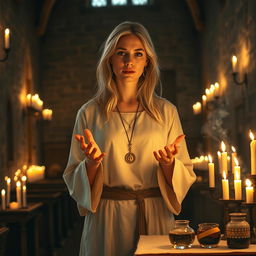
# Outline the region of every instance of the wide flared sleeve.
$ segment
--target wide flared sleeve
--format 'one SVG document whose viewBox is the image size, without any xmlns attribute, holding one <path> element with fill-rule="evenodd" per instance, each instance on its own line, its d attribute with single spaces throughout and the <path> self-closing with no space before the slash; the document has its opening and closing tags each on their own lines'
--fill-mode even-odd
<svg viewBox="0 0 256 256">
<path fill-rule="evenodd" d="M 173 213 L 177 215 L 181 212 L 181 204 L 189 189 L 196 179 L 196 175 L 193 171 L 193 166 L 188 153 L 185 138 L 180 144 L 178 153 L 175 157 L 175 161 L 172 179 L 172 187 L 167 183 L 162 170 L 161 167 L 158 168 L 157 173 L 157 177 L 159 186 L 164 200 L 169 210 Z M 173 143 L 177 137 L 183 133 L 180 121 L 177 110 L 173 105 L 172 109 L 169 113 L 171 117 L 169 122 L 167 121 L 169 125 L 169 131 L 167 141 L 167 145 Z"/>
<path fill-rule="evenodd" d="M 79 212 L 81 216 L 86 216 L 87 211 L 96 212 L 97 207 L 100 200 L 101 195 L 103 186 L 103 168 L 101 163 L 99 170 L 96 175 L 95 180 L 91 188 L 90 186 L 86 168 L 85 159 L 84 153 L 82 151 L 78 142 L 73 135 L 77 134 L 84 135 L 83 133 L 84 129 L 88 128 L 87 124 L 85 110 L 80 108 L 77 115 L 75 125 L 73 131 L 70 150 L 67 166 L 64 172 L 63 177 L 66 184 L 68 188 L 70 194 L 74 199 L 77 203 Z"/>
</svg>

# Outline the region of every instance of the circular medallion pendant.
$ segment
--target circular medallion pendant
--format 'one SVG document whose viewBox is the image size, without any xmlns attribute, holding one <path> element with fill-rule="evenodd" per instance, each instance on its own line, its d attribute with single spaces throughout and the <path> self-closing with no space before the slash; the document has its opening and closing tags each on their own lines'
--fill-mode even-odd
<svg viewBox="0 0 256 256">
<path fill-rule="evenodd" d="M 136 158 L 134 154 L 130 152 L 128 152 L 125 156 L 125 161 L 130 164 L 134 162 Z"/>
</svg>

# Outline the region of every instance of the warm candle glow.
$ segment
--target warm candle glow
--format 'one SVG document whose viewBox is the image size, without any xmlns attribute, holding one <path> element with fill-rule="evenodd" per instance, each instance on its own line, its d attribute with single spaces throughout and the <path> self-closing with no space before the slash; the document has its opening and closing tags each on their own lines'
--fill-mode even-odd
<svg viewBox="0 0 256 256">
<path fill-rule="evenodd" d="M 6 208 L 6 202 L 5 195 L 5 191 L 3 188 L 1 191 L 1 196 L 2 210 L 5 210 Z"/>
<path fill-rule="evenodd" d="M 249 136 L 251 140 L 254 140 L 254 135 L 251 131 L 250 129 L 249 134 Z"/>
<path fill-rule="evenodd" d="M 226 172 L 223 172 L 223 176 L 222 174 L 224 180 L 225 178 L 226 180 Z"/>
<path fill-rule="evenodd" d="M 5 195 L 5 190 L 3 188 L 1 191 L 2 196 L 3 195 Z"/>
<path fill-rule="evenodd" d="M 246 179 L 246 203 L 253 203 L 254 199 L 253 201 L 254 188 L 250 185 L 252 185 L 251 181 L 248 179 Z"/>
<path fill-rule="evenodd" d="M 229 200 L 229 182 L 227 178 L 226 180 L 226 174 L 227 173 L 223 172 L 222 186 L 223 196 L 223 200 Z"/>
<path fill-rule="evenodd" d="M 222 140 L 221 145 L 222 152 L 225 152 L 226 148 L 226 146 L 224 142 Z"/>
<path fill-rule="evenodd" d="M 250 129 L 249 133 L 250 139 L 251 137 L 250 147 L 251 163 L 251 173 L 252 175 L 256 175 L 256 142 L 254 134 L 253 134 Z"/>
<path fill-rule="evenodd" d="M 10 32 L 9 28 L 6 28 L 5 31 L 5 36 L 4 45 L 5 49 L 9 49 L 10 47 Z"/>
<path fill-rule="evenodd" d="M 233 72 L 236 72 L 237 70 L 237 58 L 234 54 L 232 57 L 232 68 Z"/>
</svg>

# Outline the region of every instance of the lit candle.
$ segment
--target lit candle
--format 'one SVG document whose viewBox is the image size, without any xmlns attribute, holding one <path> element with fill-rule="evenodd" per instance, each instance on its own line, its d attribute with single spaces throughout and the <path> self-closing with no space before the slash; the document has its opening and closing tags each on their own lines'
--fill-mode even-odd
<svg viewBox="0 0 256 256">
<path fill-rule="evenodd" d="M 232 57 L 232 68 L 233 72 L 237 72 L 237 58 L 234 54 Z"/>
<path fill-rule="evenodd" d="M 9 49 L 10 47 L 10 31 L 7 27 L 5 30 L 5 41 L 4 39 L 5 44 L 4 45 L 5 49 Z"/>
<path fill-rule="evenodd" d="M 211 94 L 209 89 L 207 89 L 209 88 L 205 89 L 205 94 L 208 100 L 210 101 L 211 99 Z"/>
<path fill-rule="evenodd" d="M 222 140 L 221 145 L 222 150 L 221 157 L 221 169 L 222 167 L 221 171 L 222 173 L 225 172 L 227 176 L 228 169 L 227 166 L 228 164 L 227 155 L 225 143 Z"/>
<path fill-rule="evenodd" d="M 226 172 L 223 172 L 222 186 L 223 196 L 223 200 L 229 200 L 229 182 L 227 178 L 226 180 Z"/>
<path fill-rule="evenodd" d="M 235 195 L 235 199 L 237 200 L 241 200 L 242 198 L 242 190 L 241 186 L 240 173 L 239 174 L 236 170 L 235 174 L 234 185 Z"/>
<path fill-rule="evenodd" d="M 17 202 L 11 202 L 10 205 L 10 209 L 18 209 L 19 207 Z"/>
<path fill-rule="evenodd" d="M 201 112 L 202 106 L 201 108 L 201 103 L 200 102 L 196 102 L 193 106 L 193 110 L 194 114 L 200 114 Z"/>
<path fill-rule="evenodd" d="M 3 188 L 1 191 L 1 197 L 2 203 L 1 201 L 2 205 L 2 210 L 5 210 L 6 208 L 6 202 L 5 195 L 5 191 Z"/>
<path fill-rule="evenodd" d="M 219 84 L 217 81 L 214 85 L 215 89 L 215 97 L 218 97 L 219 95 L 219 91 L 220 89 Z"/>
<path fill-rule="evenodd" d="M 221 160 L 221 153 L 219 150 L 217 153 L 218 157 L 218 161 L 219 173 L 222 173 Z"/>
<path fill-rule="evenodd" d="M 235 160 L 234 159 L 235 163 L 234 173 L 235 177 L 238 177 L 235 179 L 241 179 L 240 171 L 241 173 L 239 163 L 236 157 Z"/>
<path fill-rule="evenodd" d="M 25 186 L 26 184 L 27 177 L 26 176 L 22 176 L 21 180 L 22 182 L 22 186 Z"/>
<path fill-rule="evenodd" d="M 234 173 L 235 169 L 235 159 L 237 156 L 236 150 L 234 146 L 231 146 L 232 151 L 231 156 L 232 169 L 232 173 Z"/>
<path fill-rule="evenodd" d="M 210 89 L 210 93 L 212 100 L 214 98 L 215 94 L 215 86 L 212 84 L 211 83 Z"/>
<path fill-rule="evenodd" d="M 215 180 L 214 167 L 214 163 L 212 163 L 212 158 L 210 154 L 208 157 L 208 158 L 210 162 L 208 163 L 209 177 L 209 186 L 210 188 L 214 188 L 215 186 Z"/>
<path fill-rule="evenodd" d="M 26 190 L 26 186 L 25 185 L 21 188 L 23 188 L 22 191 L 23 195 L 23 199 L 22 204 L 23 202 L 22 206 L 24 207 L 27 207 L 27 201 Z"/>
<path fill-rule="evenodd" d="M 205 110 L 207 99 L 206 95 L 203 95 L 202 98 L 203 107 Z"/>
<path fill-rule="evenodd" d="M 254 139 L 254 135 L 250 130 L 249 135 L 251 139 L 250 147 L 251 159 L 251 173 L 252 175 L 256 175 L 256 140 Z"/>
<path fill-rule="evenodd" d="M 7 197 L 6 204 L 8 208 L 10 203 L 10 199 L 11 185 L 11 179 L 9 178 L 6 180 L 7 184 Z"/>
<path fill-rule="evenodd" d="M 26 98 L 26 102 L 28 107 L 32 107 L 32 95 L 31 94 L 27 94 Z"/>
<path fill-rule="evenodd" d="M 16 183 L 16 196 L 19 209 L 22 205 L 21 196 L 21 183 L 22 182 L 18 181 Z"/>
<path fill-rule="evenodd" d="M 246 203 L 253 203 L 254 199 L 253 201 L 253 196 L 254 190 L 252 186 L 251 186 L 252 184 L 250 180 L 248 179 L 246 179 Z"/>
<path fill-rule="evenodd" d="M 52 120 L 52 110 L 50 109 L 43 109 L 42 114 L 44 120 Z M 193 104 L 193 108 L 194 110 L 194 106 Z"/>
</svg>

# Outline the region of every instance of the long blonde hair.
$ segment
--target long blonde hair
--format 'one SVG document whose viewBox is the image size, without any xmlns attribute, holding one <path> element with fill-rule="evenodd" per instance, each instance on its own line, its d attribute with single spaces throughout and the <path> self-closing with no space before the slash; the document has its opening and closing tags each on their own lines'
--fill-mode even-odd
<svg viewBox="0 0 256 256">
<path fill-rule="evenodd" d="M 98 86 L 98 90 L 95 96 L 95 98 L 102 108 L 108 120 L 111 112 L 116 108 L 118 100 L 118 92 L 116 84 L 113 78 L 113 74 L 110 62 L 110 58 L 114 53 L 117 44 L 120 38 L 125 35 L 132 34 L 136 35 L 141 41 L 146 51 L 148 62 L 143 74 L 138 81 L 138 85 L 137 98 L 145 111 L 154 119 L 160 123 L 162 122 L 162 116 L 157 99 L 160 98 L 155 94 L 155 89 L 159 82 L 160 73 L 157 56 L 151 39 L 149 34 L 143 25 L 133 22 L 126 21 L 119 24 L 111 33 L 105 42 L 102 54 L 99 60 L 96 73 Z"/>
</svg>

